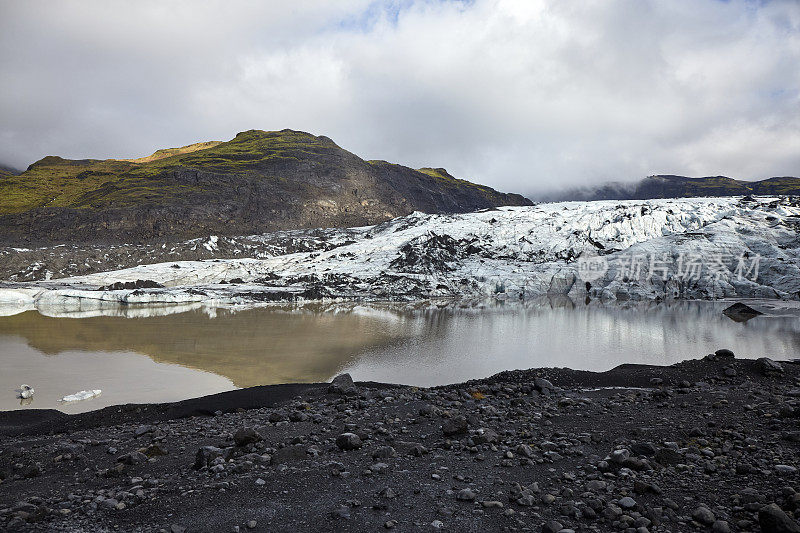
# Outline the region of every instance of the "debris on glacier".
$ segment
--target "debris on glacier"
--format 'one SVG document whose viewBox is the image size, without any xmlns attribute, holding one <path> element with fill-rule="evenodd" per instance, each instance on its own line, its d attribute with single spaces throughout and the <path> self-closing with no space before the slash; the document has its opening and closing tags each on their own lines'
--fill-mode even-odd
<svg viewBox="0 0 800 533">
<path fill-rule="evenodd" d="M 175 260 L 58 279 L 0 283 L 0 313 L 11 313 L 5 309 L 67 309 L 78 312 L 119 305 L 212 303 L 241 304 L 313 299 L 416 300 L 436 298 L 465 298 L 524 299 L 545 295 L 615 300 L 641 299 L 800 298 L 800 202 L 791 198 L 693 198 L 629 201 L 567 202 L 500 208 L 465 214 L 426 214 L 417 212 L 372 227 L 284 232 L 246 237 L 220 237 L 191 241 L 195 251 L 220 254 L 211 259 Z M 37 262 L 36 271 L 64 272 L 49 263 Z M 581 269 L 590 261 L 591 276 Z M 234 253 L 249 249 L 250 257 Z M 94 250 L 93 257 L 102 256 L 102 250 Z"/>
</svg>

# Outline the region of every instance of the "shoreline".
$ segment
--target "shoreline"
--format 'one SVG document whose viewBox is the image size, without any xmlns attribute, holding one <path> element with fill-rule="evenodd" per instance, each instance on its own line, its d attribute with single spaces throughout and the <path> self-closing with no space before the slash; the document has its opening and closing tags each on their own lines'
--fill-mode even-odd
<svg viewBox="0 0 800 533">
<path fill-rule="evenodd" d="M 296 384 L 255 387 L 172 403 L 117 406 L 70 416 L 50 409 L 0 412 L 0 527 L 13 531 L 103 531 L 117 527 L 127 531 L 264 531 L 287 530 L 330 531 L 420 530 L 599 531 L 795 531 L 758 528 L 770 520 L 784 520 L 788 527 L 800 527 L 793 515 L 800 517 L 800 476 L 800 364 L 731 358 L 723 351 L 720 356 L 689 360 L 671 366 L 623 365 L 602 373 L 553 368 L 508 371 L 486 378 L 428 389 L 379 383 Z"/>
<path fill-rule="evenodd" d="M 330 386 L 330 382 L 289 382 L 245 387 L 173 401 L 164 402 L 116 404 L 76 413 L 68 413 L 55 408 L 37 408 L 0 410 L 0 436 L 38 435 L 130 423 L 162 422 L 195 416 L 216 416 L 217 411 L 227 414 L 235 411 L 275 407 L 297 397 L 322 398 Z M 702 359 L 688 359 L 671 365 L 624 363 L 604 371 L 578 370 L 566 367 L 545 367 L 505 370 L 486 377 L 426 387 L 418 385 L 370 381 L 353 381 L 356 388 L 375 389 L 411 389 L 434 390 L 475 386 L 504 379 L 503 376 L 516 374 L 558 376 L 557 386 L 568 386 L 583 392 L 596 392 L 604 390 L 629 390 L 652 391 L 660 388 L 643 377 L 662 369 L 669 369 Z M 774 360 L 781 365 L 800 366 L 800 358 L 789 360 Z M 733 357 L 736 361 L 754 363 L 757 359 Z"/>
</svg>

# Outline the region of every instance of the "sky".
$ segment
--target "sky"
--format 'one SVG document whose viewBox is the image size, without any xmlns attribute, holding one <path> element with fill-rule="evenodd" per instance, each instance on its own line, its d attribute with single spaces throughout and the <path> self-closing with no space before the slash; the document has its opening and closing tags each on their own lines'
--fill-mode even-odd
<svg viewBox="0 0 800 533">
<path fill-rule="evenodd" d="M 800 3 L 796 0 L 751 1 L 737 0 L 485 0 L 463 1 L 401 0 L 376 1 L 124 0 L 0 0 L 0 162 L 22 168 L 46 155 L 80 158 L 139 157 L 160 149 L 206 140 L 229 140 L 240 130 L 292 128 L 326 136 L 365 159 L 382 159 L 414 167 L 445 167 L 455 176 L 526 194 L 610 181 L 634 181 L 653 174 L 722 175 L 743 179 L 800 174 Z"/>
</svg>

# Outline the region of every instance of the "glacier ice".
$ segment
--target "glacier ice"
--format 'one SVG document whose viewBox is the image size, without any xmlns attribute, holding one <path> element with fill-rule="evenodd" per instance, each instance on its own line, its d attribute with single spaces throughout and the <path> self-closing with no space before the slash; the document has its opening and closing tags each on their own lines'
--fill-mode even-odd
<svg viewBox="0 0 800 533">
<path fill-rule="evenodd" d="M 0 285 L 0 314 L 13 312 L 5 309 L 62 309 L 90 313 L 93 309 L 130 304 L 255 303 L 292 299 L 390 299 L 409 300 L 435 298 L 526 298 L 550 294 L 607 299 L 709 299 L 739 297 L 793 299 L 800 298 L 800 204 L 791 199 L 738 197 L 553 203 L 524 207 L 507 207 L 463 214 L 426 214 L 417 212 L 371 227 L 325 231 L 330 245 L 307 251 L 278 250 L 270 257 L 168 262 L 54 280 Z M 113 283 L 155 279 L 163 288 L 124 290 L 99 290 Z M 588 280 L 579 267 L 586 257 L 599 257 L 606 268 Z M 702 258 L 703 263 L 687 278 L 688 257 Z M 645 258 L 640 270 L 631 269 L 632 258 Z"/>
</svg>

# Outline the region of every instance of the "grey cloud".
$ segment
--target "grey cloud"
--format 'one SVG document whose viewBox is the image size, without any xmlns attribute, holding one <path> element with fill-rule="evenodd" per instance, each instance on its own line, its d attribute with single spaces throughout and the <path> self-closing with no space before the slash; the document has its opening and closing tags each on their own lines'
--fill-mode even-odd
<svg viewBox="0 0 800 533">
<path fill-rule="evenodd" d="M 795 1 L 756 2 L 704 0 L 622 0 L 575 3 L 552 0 L 477 0 L 473 2 L 258 2 L 240 1 L 166 2 L 80 1 L 54 2 L 0 2 L 0 65 L 6 85 L 0 96 L 0 160 L 21 167 L 47 154 L 80 157 L 139 156 L 160 148 L 210 139 L 229 139 L 239 130 L 295 128 L 327 135 L 362 157 L 385 159 L 413 166 L 444 166 L 455 174 L 504 189 L 526 192 L 613 179 L 631 180 L 655 173 L 698 175 L 724 174 L 745 179 L 800 173 L 800 8 Z"/>
</svg>

